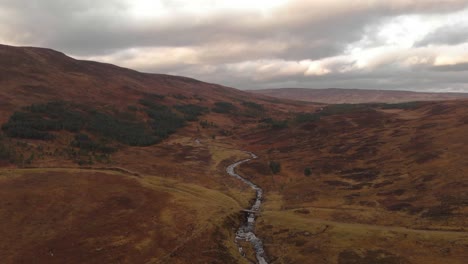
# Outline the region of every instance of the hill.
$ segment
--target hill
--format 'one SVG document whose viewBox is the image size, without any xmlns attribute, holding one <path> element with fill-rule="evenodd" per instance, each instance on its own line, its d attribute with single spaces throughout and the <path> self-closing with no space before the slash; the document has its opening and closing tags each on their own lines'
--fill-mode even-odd
<svg viewBox="0 0 468 264">
<path fill-rule="evenodd" d="M 468 213 L 467 181 L 468 165 L 463 159 L 467 152 L 468 110 L 466 100 L 458 101 L 392 104 L 330 105 L 318 113 L 300 114 L 288 121 L 289 126 L 275 131 L 249 133 L 244 136 L 261 158 L 242 166 L 242 171 L 252 180 L 267 190 L 265 209 L 263 213 L 260 236 L 265 237 L 270 256 L 275 256 L 278 263 L 298 262 L 341 263 L 464 263 L 462 256 L 468 244 L 466 228 Z M 276 174 L 269 165 L 274 161 L 280 169 Z"/>
<path fill-rule="evenodd" d="M 279 89 L 273 89 L 251 90 L 252 93 L 259 94 L 285 99 L 334 104 L 349 103 L 369 103 L 374 102 L 389 103 L 393 103 L 417 101 L 438 101 L 468 98 L 468 94 L 464 93 L 438 93 L 418 92 L 402 91 L 380 90 L 347 89 L 339 89 L 335 88 L 325 89 L 288 88 L 287 88 L 283 88 Z"/>
<path fill-rule="evenodd" d="M 468 111 L 466 100 L 396 103 L 336 104 L 325 105 L 274 98 L 183 77 L 142 73 L 108 64 L 76 60 L 56 51 L 40 48 L 0 46 L 0 236 L 0 258 L 6 263 L 249 263 L 256 259 L 251 248 L 245 247 L 246 257 L 242 257 L 234 241 L 235 231 L 245 219 L 240 209 L 247 208 L 254 195 L 252 190 L 226 173 L 226 166 L 249 156 L 243 150 L 255 152 L 259 158 L 239 165 L 238 173 L 264 189 L 262 209 L 257 219 L 256 233 L 262 239 L 270 263 L 425 263 L 464 263 L 468 245 L 467 224 L 467 152 Z"/>
<path fill-rule="evenodd" d="M 182 100 L 204 104 L 222 100 L 233 101 L 240 101 L 252 98 L 266 98 L 261 96 L 254 97 L 250 94 L 239 90 L 219 85 L 202 82 L 191 78 L 158 74 L 149 74 L 123 68 L 113 65 L 90 61 L 84 61 L 76 60 L 56 51 L 44 48 L 26 47 L 16 47 L 0 45 L 0 111 L 8 112 L 9 110 L 39 102 L 57 101 L 62 100 L 69 101 L 71 100 L 86 104 L 112 105 L 114 107 L 124 108 L 133 104 L 145 96 L 165 96 L 168 104 L 174 104 Z M 207 103 L 200 102 L 208 99 Z"/>
<path fill-rule="evenodd" d="M 277 118 L 285 117 L 291 109 L 306 111 L 316 109 L 313 105 L 258 96 L 231 88 L 183 77 L 142 73 L 112 65 L 95 62 L 75 60 L 59 52 L 48 49 L 29 47 L 14 47 L 2 45 L 0 49 L 0 145 L 1 232 L 0 257 L 6 263 L 156 263 L 160 262 L 181 263 L 242 263 L 246 261 L 238 254 L 231 229 L 240 225 L 241 209 L 247 207 L 252 192 L 241 188 L 242 184 L 225 175 L 225 165 L 247 156 L 229 138 L 238 136 L 238 131 L 258 126 L 258 121 L 270 116 Z"/>
</svg>

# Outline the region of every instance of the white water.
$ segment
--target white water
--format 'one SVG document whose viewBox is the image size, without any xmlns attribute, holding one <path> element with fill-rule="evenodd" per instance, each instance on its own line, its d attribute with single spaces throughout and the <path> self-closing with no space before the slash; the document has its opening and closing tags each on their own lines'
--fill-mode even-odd
<svg viewBox="0 0 468 264">
<path fill-rule="evenodd" d="M 236 233 L 236 241 L 239 248 L 239 252 L 243 255 L 245 254 L 242 247 L 237 243 L 238 240 L 243 240 L 248 241 L 251 243 L 256 254 L 257 262 L 260 264 L 268 264 L 261 239 L 256 236 L 254 232 L 255 230 L 255 214 L 254 212 L 258 212 L 260 209 L 262 201 L 263 191 L 261 188 L 250 181 L 242 177 L 235 172 L 235 168 L 239 165 L 243 163 L 247 162 L 258 157 L 255 154 L 248 152 L 251 156 L 251 158 L 239 161 L 235 163 L 228 166 L 226 170 L 228 174 L 240 180 L 255 190 L 256 194 L 256 198 L 254 203 L 249 210 L 253 212 L 248 214 L 247 218 L 245 223 L 240 226 Z"/>
</svg>

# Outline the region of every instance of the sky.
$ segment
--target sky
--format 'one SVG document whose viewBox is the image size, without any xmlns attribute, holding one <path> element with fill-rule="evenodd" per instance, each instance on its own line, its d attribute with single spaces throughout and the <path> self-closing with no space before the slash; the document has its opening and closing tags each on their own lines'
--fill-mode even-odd
<svg viewBox="0 0 468 264">
<path fill-rule="evenodd" d="M 468 0 L 240 0 L 16 0 L 0 0 L 0 43 L 9 45 L 46 47 L 61 51 L 74 58 L 105 62 L 146 72 L 180 75 L 243 89 L 284 88 L 294 87 L 315 88 L 351 88 L 449 92 L 468 92 Z"/>
</svg>

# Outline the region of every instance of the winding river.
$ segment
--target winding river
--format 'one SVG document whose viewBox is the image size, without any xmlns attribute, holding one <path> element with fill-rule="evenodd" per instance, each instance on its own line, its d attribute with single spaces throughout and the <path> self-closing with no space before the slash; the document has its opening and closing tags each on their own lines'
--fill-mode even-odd
<svg viewBox="0 0 468 264">
<path fill-rule="evenodd" d="M 240 180 L 255 190 L 256 194 L 256 198 L 253 204 L 250 209 L 246 209 L 247 215 L 246 222 L 239 227 L 236 233 L 236 243 L 238 246 L 240 253 L 245 256 L 243 248 L 239 245 L 238 241 L 241 240 L 249 241 L 251 243 L 256 254 L 257 262 L 260 264 L 267 264 L 265 253 L 261 239 L 256 236 L 254 232 L 255 230 L 255 215 L 260 209 L 262 201 L 263 191 L 261 188 L 250 181 L 242 177 L 235 172 L 235 168 L 241 164 L 257 158 L 257 156 L 250 152 L 246 152 L 251 155 L 251 158 L 239 161 L 228 166 L 226 170 L 229 175 L 234 177 Z"/>
</svg>

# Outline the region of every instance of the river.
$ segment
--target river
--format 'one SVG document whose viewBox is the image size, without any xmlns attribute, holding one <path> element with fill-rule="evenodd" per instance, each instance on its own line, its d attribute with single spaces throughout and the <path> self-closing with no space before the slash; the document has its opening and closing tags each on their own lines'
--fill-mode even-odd
<svg viewBox="0 0 468 264">
<path fill-rule="evenodd" d="M 258 213 L 262 204 L 263 190 L 258 186 L 252 182 L 242 177 L 235 172 L 235 168 L 241 164 L 242 164 L 258 157 L 250 152 L 246 152 L 252 156 L 247 159 L 236 162 L 228 166 L 226 170 L 229 175 L 234 177 L 240 180 L 255 190 L 256 194 L 256 198 L 252 206 L 246 210 L 247 214 L 246 220 L 238 229 L 236 233 L 236 244 L 238 245 L 239 251 L 244 257 L 245 255 L 244 251 L 242 247 L 237 241 L 242 240 L 250 242 L 255 252 L 258 264 L 268 264 L 263 246 L 262 240 L 256 236 L 255 231 L 255 220 L 256 218 L 255 213 Z"/>
</svg>

